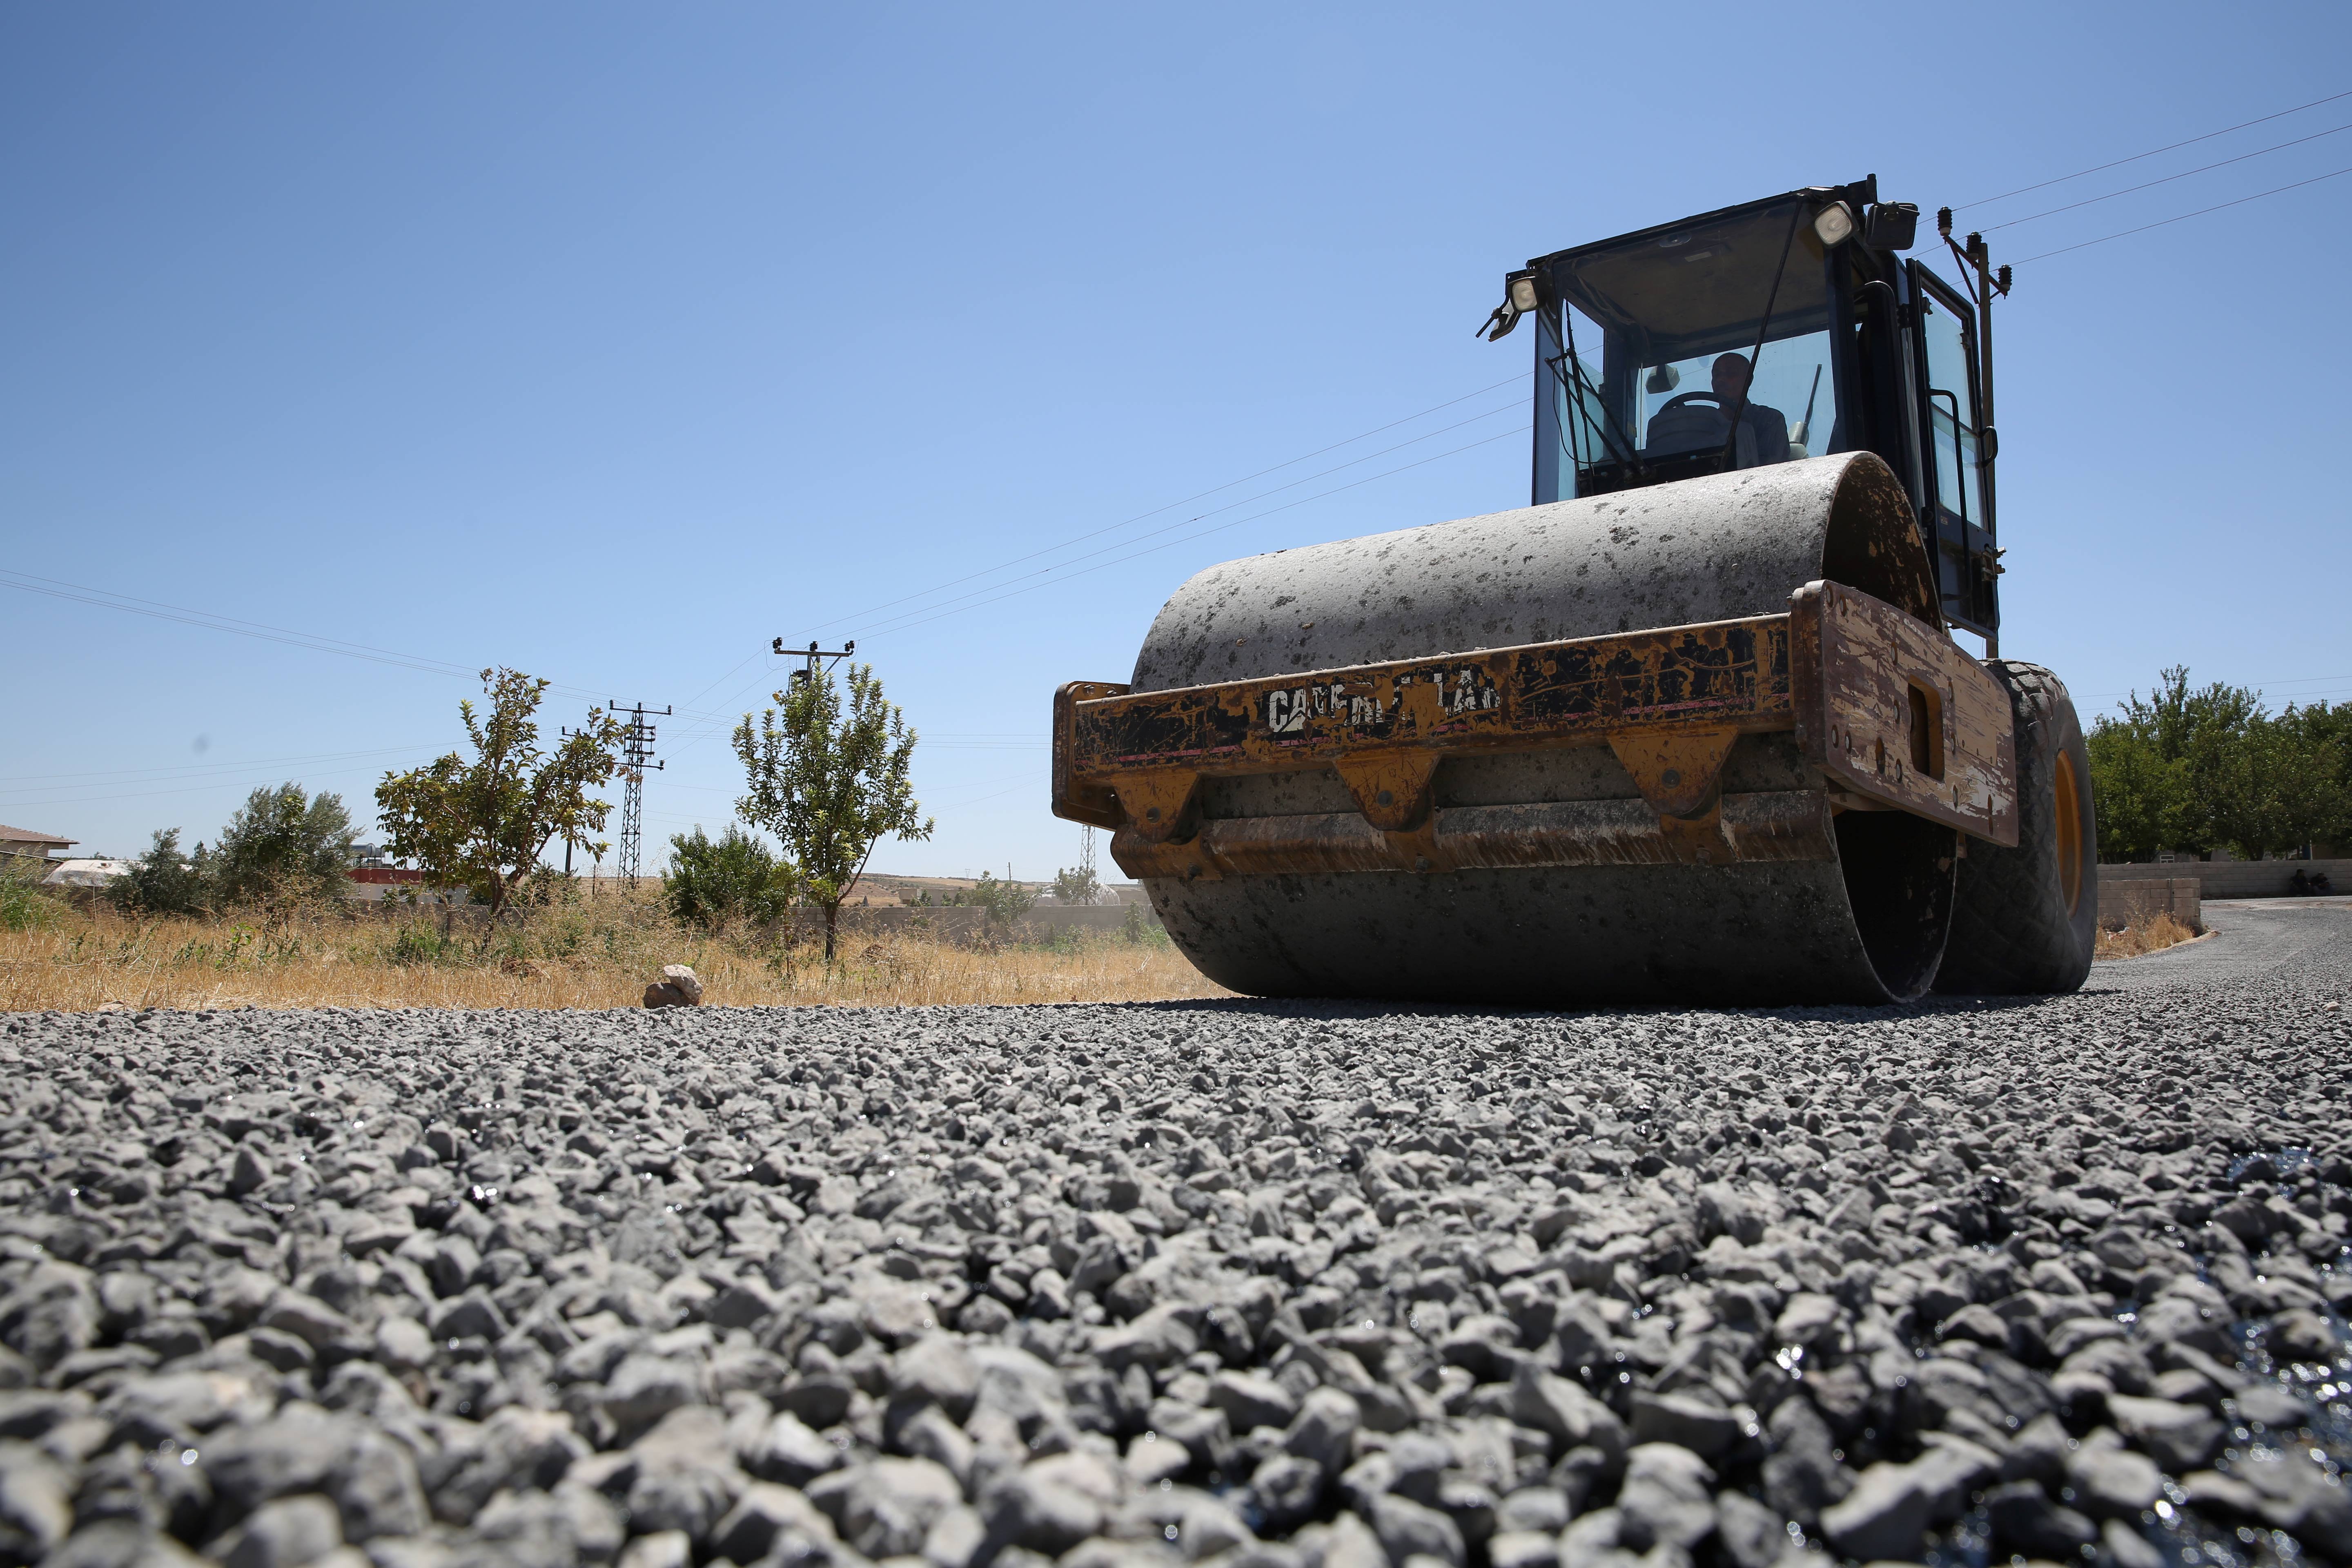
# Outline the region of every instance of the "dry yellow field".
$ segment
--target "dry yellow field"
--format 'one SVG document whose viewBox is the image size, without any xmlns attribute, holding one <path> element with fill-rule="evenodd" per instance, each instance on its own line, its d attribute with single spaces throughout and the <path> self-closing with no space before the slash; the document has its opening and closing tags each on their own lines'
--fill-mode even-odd
<svg viewBox="0 0 2352 1568">
<path fill-rule="evenodd" d="M 783 945 L 752 933 L 682 931 L 657 907 L 651 886 L 634 893 L 607 887 L 597 897 L 533 910 L 485 939 L 479 925 L 458 919 L 445 932 L 436 911 L 360 915 L 334 907 L 202 918 L 125 916 L 102 904 L 86 910 L 40 899 L 20 924 L 0 923 L 0 1011 L 325 1006 L 585 1009 L 636 1006 L 664 963 L 689 963 L 706 986 L 704 1005 L 908 1005 L 1148 1001 L 1232 995 L 1200 974 L 1156 929 L 1141 941 L 1098 933 L 1051 945 L 965 946 L 913 933 L 865 933 L 846 911 L 836 963 L 828 968 L 815 944 Z M 2167 913 L 2097 936 L 2098 959 L 2132 958 L 2193 939 L 2199 931 Z"/>
<path fill-rule="evenodd" d="M 1111 933 L 1049 946 L 972 948 L 912 935 L 856 933 L 845 918 L 837 963 L 828 969 L 818 946 L 781 946 L 755 936 L 681 931 L 642 893 L 633 898 L 608 892 L 599 899 L 537 910 L 484 941 L 480 929 L 459 921 L 444 935 L 434 911 L 357 918 L 335 909 L 210 918 L 130 919 L 103 906 L 87 911 L 57 905 L 17 929 L 0 928 L 0 1011 L 323 1006 L 586 1009 L 636 1006 L 664 963 L 690 963 L 705 985 L 704 1005 L 888 1005 L 1163 1000 L 1230 994 L 1206 980 L 1156 931 L 1139 942 Z"/>
</svg>

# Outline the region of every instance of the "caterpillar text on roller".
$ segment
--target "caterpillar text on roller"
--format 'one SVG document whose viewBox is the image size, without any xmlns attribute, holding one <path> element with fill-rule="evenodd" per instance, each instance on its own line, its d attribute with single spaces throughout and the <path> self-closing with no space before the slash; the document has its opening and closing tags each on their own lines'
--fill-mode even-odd
<svg viewBox="0 0 2352 1568">
<path fill-rule="evenodd" d="M 2010 287 L 1978 237 L 1938 236 L 1959 265 L 1957 289 L 1914 258 L 1916 208 L 1878 201 L 1874 181 L 1804 189 L 1541 258 L 1513 272 L 1484 333 L 1497 340 L 1529 318 L 1536 347 L 1533 503 L 1526 509 L 1225 563 L 1182 584 L 1154 621 L 1127 682 L 1070 682 L 1055 696 L 1053 792 L 1056 815 L 1113 829 L 1112 857 L 1147 889 L 1171 937 L 1208 976 L 1244 993 L 1528 1004 L 1905 1002 L 1932 990 L 2021 994 L 2073 990 L 2088 974 L 2095 922 L 2095 825 L 2081 733 L 2064 687 L 2045 668 L 2000 658 L 1990 305 Z M 1953 639 L 1952 627 L 1984 639 L 1981 661 Z"/>
</svg>

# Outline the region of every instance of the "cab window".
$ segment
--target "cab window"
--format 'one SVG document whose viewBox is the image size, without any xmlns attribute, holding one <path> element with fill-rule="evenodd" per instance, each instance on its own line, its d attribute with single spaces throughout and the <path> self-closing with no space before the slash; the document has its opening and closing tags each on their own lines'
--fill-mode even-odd
<svg viewBox="0 0 2352 1568">
<path fill-rule="evenodd" d="M 1928 434 L 1937 503 L 1941 510 L 1975 528 L 1986 527 L 1982 490 L 1980 433 L 1972 310 L 1931 274 L 1918 268 L 1918 331 L 1925 382 L 1923 420 Z"/>
</svg>

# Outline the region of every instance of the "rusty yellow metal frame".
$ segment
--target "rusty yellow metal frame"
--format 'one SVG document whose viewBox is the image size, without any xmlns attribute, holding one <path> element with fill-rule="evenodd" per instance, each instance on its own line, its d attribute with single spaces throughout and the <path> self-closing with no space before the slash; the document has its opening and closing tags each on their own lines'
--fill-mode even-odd
<svg viewBox="0 0 2352 1568">
<path fill-rule="evenodd" d="M 1834 809 L 1903 809 L 2005 846 L 2016 843 L 2015 767 L 2005 693 L 1949 637 L 1880 600 L 1832 583 L 1811 583 L 1791 596 L 1790 613 L 1145 693 L 1104 682 L 1071 682 L 1055 692 L 1052 805 L 1057 816 L 1115 829 L 1114 856 L 1130 874 L 1190 876 L 1304 869 L 1437 870 L 1490 865 L 1730 861 L 1825 857 L 1833 852 L 1828 823 Z M 1437 810 L 1432 795 L 1436 769 L 1447 755 L 1609 743 L 1633 779 L 1642 800 Z M 1349 790 L 1356 813 L 1202 824 L 1198 807 L 1204 777 L 1331 768 Z M 1790 730 L 1824 776 L 1823 789 L 1725 797 L 1721 769 L 1739 734 Z"/>
</svg>

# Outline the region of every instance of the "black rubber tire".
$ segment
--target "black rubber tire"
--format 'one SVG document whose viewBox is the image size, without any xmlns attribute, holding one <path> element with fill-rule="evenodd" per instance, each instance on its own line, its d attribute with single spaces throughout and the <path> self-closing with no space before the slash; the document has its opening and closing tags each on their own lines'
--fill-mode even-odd
<svg viewBox="0 0 2352 1568">
<path fill-rule="evenodd" d="M 1969 994 L 2049 994 L 2076 991 L 2090 973 L 2095 940 L 2098 889 L 2095 821 L 2087 755 L 2078 718 L 2063 683 L 2045 667 L 1998 658 L 1984 665 L 2009 692 L 2013 720 L 2020 793 L 2020 843 L 2010 850 L 1970 838 L 1958 869 L 1951 931 L 1935 987 L 1940 993 Z M 2073 832 L 2060 820 L 2062 796 L 2073 795 Z"/>
</svg>

